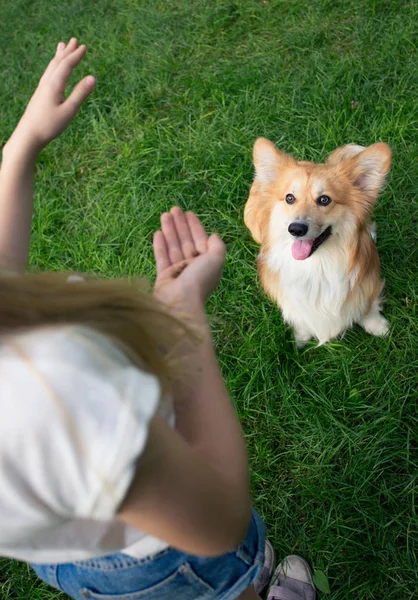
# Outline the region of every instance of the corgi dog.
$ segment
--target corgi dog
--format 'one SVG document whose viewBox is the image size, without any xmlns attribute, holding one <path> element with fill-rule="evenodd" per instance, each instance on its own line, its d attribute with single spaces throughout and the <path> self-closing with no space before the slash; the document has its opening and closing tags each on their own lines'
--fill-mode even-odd
<svg viewBox="0 0 418 600">
<path fill-rule="evenodd" d="M 375 230 L 370 217 L 378 195 L 382 188 L 391 163 L 391 150 L 386 143 L 376 143 L 366 148 L 355 144 L 348 144 L 333 151 L 324 164 L 297 160 L 281 151 L 267 139 L 259 138 L 255 143 L 253 152 L 255 176 L 244 212 L 244 221 L 254 240 L 261 246 L 258 261 L 259 278 L 266 293 L 280 307 L 284 319 L 293 329 L 297 345 L 301 347 L 314 337 L 323 344 L 342 334 L 356 323 L 374 336 L 385 336 L 388 331 L 388 323 L 381 313 L 383 283 L 380 278 L 380 260 L 374 241 Z"/>
</svg>

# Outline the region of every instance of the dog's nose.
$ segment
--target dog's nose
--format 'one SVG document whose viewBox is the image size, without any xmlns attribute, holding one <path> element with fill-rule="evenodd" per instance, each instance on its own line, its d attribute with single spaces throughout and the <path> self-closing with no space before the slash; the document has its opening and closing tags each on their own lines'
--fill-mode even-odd
<svg viewBox="0 0 418 600">
<path fill-rule="evenodd" d="M 289 225 L 288 230 L 290 234 L 296 237 L 300 237 L 305 236 L 308 230 L 308 226 L 304 223 L 298 222 L 294 222 Z"/>
</svg>

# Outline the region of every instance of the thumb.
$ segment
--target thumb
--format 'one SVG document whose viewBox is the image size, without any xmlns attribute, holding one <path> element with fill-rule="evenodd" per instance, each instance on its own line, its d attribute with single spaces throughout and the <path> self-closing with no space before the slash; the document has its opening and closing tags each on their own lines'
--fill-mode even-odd
<svg viewBox="0 0 418 600">
<path fill-rule="evenodd" d="M 82 104 L 88 96 L 94 89 L 96 85 L 96 80 L 93 76 L 89 75 L 81 80 L 75 87 L 70 95 L 64 103 L 63 106 L 65 109 L 69 118 L 71 118 L 75 116 Z"/>
<path fill-rule="evenodd" d="M 215 252 L 222 255 L 223 256 L 225 256 L 226 252 L 226 246 L 225 244 L 219 236 L 219 235 L 215 233 L 210 236 L 207 243 L 208 245 L 208 250 L 211 252 Z"/>
</svg>

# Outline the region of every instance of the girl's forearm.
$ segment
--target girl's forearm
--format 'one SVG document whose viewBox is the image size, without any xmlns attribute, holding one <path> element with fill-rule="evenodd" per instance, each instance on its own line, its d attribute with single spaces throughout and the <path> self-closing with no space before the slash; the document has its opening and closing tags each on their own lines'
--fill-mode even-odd
<svg viewBox="0 0 418 600">
<path fill-rule="evenodd" d="M 223 379 L 215 352 L 209 327 L 203 308 L 193 309 L 204 333 L 204 338 L 199 347 L 190 353 L 190 361 L 186 379 L 174 386 L 174 394 L 177 429 L 188 442 L 197 451 L 230 482 L 240 487 L 244 498 L 249 498 L 249 478 L 247 454 L 241 428 Z"/>
<path fill-rule="evenodd" d="M 86 47 L 79 44 L 77 38 L 72 38 L 67 44 L 60 42 L 57 47 L 55 55 L 45 71 L 15 131 L 3 150 L 3 158 L 0 174 L 0 267 L 20 272 L 24 271 L 28 261 L 33 203 L 33 185 L 35 164 L 38 153 L 52 140 L 56 138 L 66 129 L 77 113 L 81 105 L 94 88 L 96 82 L 94 77 L 88 76 L 79 81 L 69 96 L 64 100 L 66 86 L 73 70 L 82 60 L 86 52 Z"/>
<path fill-rule="evenodd" d="M 24 272 L 28 263 L 33 205 L 34 172 L 37 153 L 30 146 L 13 139 L 13 136 L 3 149 L 3 157 L 0 172 L 0 267 L 9 271 Z"/>
</svg>

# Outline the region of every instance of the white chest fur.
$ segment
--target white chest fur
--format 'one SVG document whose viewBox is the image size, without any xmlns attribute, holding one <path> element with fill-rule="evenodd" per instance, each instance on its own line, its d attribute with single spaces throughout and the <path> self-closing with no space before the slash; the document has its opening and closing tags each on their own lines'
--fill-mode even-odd
<svg viewBox="0 0 418 600">
<path fill-rule="evenodd" d="M 295 328 L 296 337 L 305 338 L 316 337 L 322 344 L 343 332 L 355 322 L 360 320 L 366 310 L 367 302 L 360 290 L 356 289 L 356 293 L 351 294 L 357 278 L 356 268 L 348 275 L 348 255 L 336 236 L 326 241 L 311 257 L 302 261 L 295 260 L 291 253 L 291 241 L 282 240 L 264 257 L 270 269 L 280 275 L 280 287 L 277 296 L 285 321 Z"/>
</svg>

